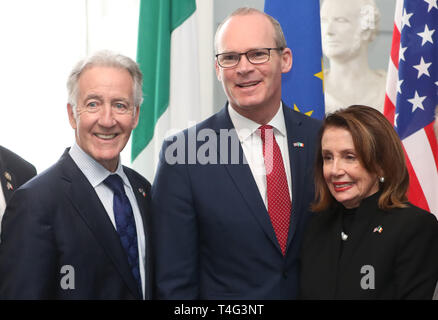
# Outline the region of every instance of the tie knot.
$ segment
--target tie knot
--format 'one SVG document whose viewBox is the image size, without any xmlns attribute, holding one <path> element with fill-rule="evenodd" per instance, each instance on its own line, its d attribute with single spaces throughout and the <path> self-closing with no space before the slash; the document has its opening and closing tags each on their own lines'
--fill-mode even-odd
<svg viewBox="0 0 438 320">
<path fill-rule="evenodd" d="M 260 133 L 260 134 L 262 141 L 265 141 L 266 131 L 267 131 L 269 132 L 267 133 L 272 135 L 273 131 L 273 127 L 270 125 L 263 125 L 259 127 Z"/>
<path fill-rule="evenodd" d="M 111 174 L 113 175 L 110 175 L 103 181 L 105 185 L 109 187 L 113 192 L 119 194 L 123 194 L 125 193 L 124 189 L 124 185 L 123 181 L 120 176 L 116 174 Z"/>
</svg>

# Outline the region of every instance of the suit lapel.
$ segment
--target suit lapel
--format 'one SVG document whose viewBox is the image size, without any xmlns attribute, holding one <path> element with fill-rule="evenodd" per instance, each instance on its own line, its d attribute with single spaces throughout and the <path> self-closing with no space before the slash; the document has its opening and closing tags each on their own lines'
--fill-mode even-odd
<svg viewBox="0 0 438 320">
<path fill-rule="evenodd" d="M 17 187 L 17 183 L 15 175 L 12 171 L 8 169 L 7 165 L 3 162 L 3 160 L 0 154 L 0 173 L 1 177 L 0 177 L 2 188 L 6 203 L 8 203 L 13 193 Z"/>
<path fill-rule="evenodd" d="M 300 120 L 294 119 L 292 110 L 290 110 L 283 102 L 283 109 L 285 122 L 287 131 L 287 135 L 289 155 L 290 170 L 292 179 L 292 205 L 290 223 L 287 246 L 289 246 L 294 236 L 301 217 L 300 212 L 306 211 L 308 208 L 302 208 L 303 204 L 304 203 L 299 200 L 304 199 L 306 190 L 303 190 L 305 176 L 308 170 L 309 165 L 314 165 L 309 162 L 309 150 L 305 147 L 309 145 L 307 136 Z"/>
<path fill-rule="evenodd" d="M 219 139 L 219 129 L 225 129 L 232 130 L 230 135 L 231 137 L 227 144 L 228 148 L 228 157 L 226 157 L 220 153 L 220 147 L 221 143 L 218 144 L 218 153 L 220 156 L 220 161 L 226 165 L 224 165 L 231 178 L 254 216 L 268 237 L 273 243 L 281 255 L 281 249 L 278 242 L 268 213 L 253 176 L 250 168 L 246 161 L 242 147 L 239 141 L 239 160 L 238 164 L 232 163 L 231 153 L 232 145 L 231 141 L 239 140 L 227 110 L 227 104 L 217 115 L 217 120 L 212 127 L 218 135 L 218 141 Z"/>
<path fill-rule="evenodd" d="M 130 289 L 134 296 L 140 298 L 136 283 L 129 266 L 127 258 L 117 233 L 94 189 L 86 178 L 68 154 L 68 149 L 59 161 L 62 163 L 62 179 L 66 182 L 64 191 L 70 200 L 72 205 L 95 236 L 97 241 L 103 248 L 106 253 L 114 264 L 127 285 Z"/>
<path fill-rule="evenodd" d="M 268 213 L 261 197 L 253 176 L 249 167 L 247 164 L 227 164 L 225 166 L 236 186 L 255 217 L 268 237 L 281 253 L 281 249 L 278 242 Z"/>
<path fill-rule="evenodd" d="M 145 289 L 145 298 L 146 300 L 150 299 L 152 293 L 147 288 L 151 288 L 152 278 L 151 245 L 151 236 L 148 227 L 151 225 L 149 219 L 149 215 L 148 213 L 149 209 L 150 189 L 133 176 L 129 170 L 124 170 L 125 173 L 129 180 L 133 190 L 138 206 L 142 219 L 143 225 L 143 229 L 145 237 L 145 246 L 146 250 L 145 261 L 145 280 L 146 284 Z"/>
</svg>

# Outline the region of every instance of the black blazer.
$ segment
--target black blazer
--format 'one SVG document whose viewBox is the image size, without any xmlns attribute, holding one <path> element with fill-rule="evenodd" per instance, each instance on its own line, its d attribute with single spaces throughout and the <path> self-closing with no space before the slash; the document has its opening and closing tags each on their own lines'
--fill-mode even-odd
<svg viewBox="0 0 438 320">
<path fill-rule="evenodd" d="M 408 208 L 400 208 L 384 211 L 378 209 L 377 202 L 380 192 L 362 201 L 358 209 L 348 238 L 344 243 L 341 256 L 341 230 L 342 220 L 340 210 L 335 210 L 315 213 L 309 224 L 304 237 L 301 255 L 301 269 L 300 298 L 305 299 L 431 299 L 438 279 L 438 223 L 435 216 L 410 204 Z M 374 289 L 370 288 L 371 282 L 372 272 L 374 272 Z"/>
<path fill-rule="evenodd" d="M 30 179 L 36 175 L 36 170 L 34 166 L 30 163 L 23 159 L 19 156 L 11 151 L 1 146 L 0 147 L 0 179 L 3 192 L 7 204 L 12 196 L 13 192 L 23 184 Z"/>
<path fill-rule="evenodd" d="M 0 299 L 142 299 L 131 271 L 118 235 L 94 189 L 66 151 L 56 164 L 27 183 L 15 192 L 4 215 L 0 247 Z M 135 193 L 145 229 L 146 243 L 146 299 L 151 298 L 152 271 L 150 258 L 151 254 L 149 224 L 149 197 L 150 185 L 147 180 L 131 169 L 123 167 Z M 74 270 L 74 289 L 65 289 L 61 284 L 67 273 L 62 266 L 71 266 Z"/>
</svg>

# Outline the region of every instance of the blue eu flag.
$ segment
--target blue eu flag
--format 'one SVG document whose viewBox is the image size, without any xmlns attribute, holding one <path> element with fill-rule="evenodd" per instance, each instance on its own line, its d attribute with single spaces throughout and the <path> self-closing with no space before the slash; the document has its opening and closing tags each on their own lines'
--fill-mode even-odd
<svg viewBox="0 0 438 320">
<path fill-rule="evenodd" d="M 282 85 L 282 99 L 288 106 L 315 118 L 322 119 L 325 113 L 324 108 L 323 79 L 322 56 L 320 21 L 320 11 L 319 0 L 265 0 L 265 4 L 264 11 L 278 20 L 282 27 L 287 43 L 288 47 L 292 50 L 293 60 L 292 70 L 287 74 L 283 74 Z"/>
</svg>

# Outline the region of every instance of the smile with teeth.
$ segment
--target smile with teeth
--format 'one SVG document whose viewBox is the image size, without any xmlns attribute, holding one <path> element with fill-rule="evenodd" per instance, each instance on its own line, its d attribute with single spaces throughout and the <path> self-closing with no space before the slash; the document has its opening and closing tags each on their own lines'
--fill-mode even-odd
<svg viewBox="0 0 438 320">
<path fill-rule="evenodd" d="M 353 183 L 351 182 L 342 182 L 340 183 L 333 183 L 333 185 L 336 191 L 344 191 L 348 189 L 353 186 Z"/>
<path fill-rule="evenodd" d="M 238 87 L 244 88 L 254 86 L 260 83 L 260 81 L 251 81 L 253 82 L 249 82 L 241 83 L 237 84 Z"/>
<path fill-rule="evenodd" d="M 116 137 L 118 135 L 116 134 L 103 134 L 95 133 L 95 137 L 96 136 L 101 139 L 106 140 L 110 140 Z"/>
</svg>

